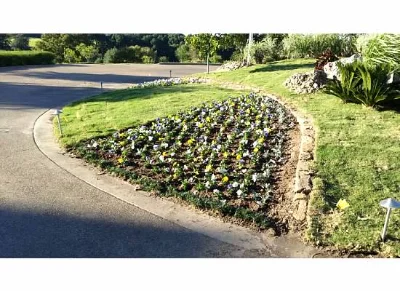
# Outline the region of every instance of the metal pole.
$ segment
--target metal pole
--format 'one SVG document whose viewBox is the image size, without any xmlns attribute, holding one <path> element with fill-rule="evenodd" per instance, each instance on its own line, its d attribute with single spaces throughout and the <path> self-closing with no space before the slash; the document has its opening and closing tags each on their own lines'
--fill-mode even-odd
<svg viewBox="0 0 400 291">
<path fill-rule="evenodd" d="M 384 225 L 381 235 L 382 240 L 385 241 L 386 234 L 388 225 L 391 212 L 391 208 L 388 208 L 386 216 Z"/>
<path fill-rule="evenodd" d="M 101 90 L 103 90 L 103 82 L 99 82 L 101 83 Z"/>
<path fill-rule="evenodd" d="M 170 70 L 170 79 L 172 76 L 172 70 Z"/>
<path fill-rule="evenodd" d="M 59 129 L 60 133 L 60 136 L 62 136 L 62 130 L 60 121 L 59 116 L 58 114 L 56 115 Z"/>
</svg>

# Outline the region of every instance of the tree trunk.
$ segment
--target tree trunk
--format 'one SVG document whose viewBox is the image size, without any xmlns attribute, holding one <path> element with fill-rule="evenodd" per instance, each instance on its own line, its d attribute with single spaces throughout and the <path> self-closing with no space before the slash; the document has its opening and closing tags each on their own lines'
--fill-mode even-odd
<svg viewBox="0 0 400 291">
<path fill-rule="evenodd" d="M 207 61 L 206 59 L 207 67 L 207 74 L 209 74 L 209 53 L 207 53 Z"/>
</svg>

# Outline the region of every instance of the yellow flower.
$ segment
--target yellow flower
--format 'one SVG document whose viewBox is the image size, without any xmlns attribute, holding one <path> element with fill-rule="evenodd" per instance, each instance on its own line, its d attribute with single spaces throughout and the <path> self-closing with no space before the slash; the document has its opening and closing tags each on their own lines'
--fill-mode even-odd
<svg viewBox="0 0 400 291">
<path fill-rule="evenodd" d="M 242 157 L 241 153 L 240 155 L 239 153 L 236 157 L 237 160 L 240 160 Z"/>
<path fill-rule="evenodd" d="M 118 161 L 121 165 L 124 161 L 124 160 L 121 156 L 118 160 Z"/>
<path fill-rule="evenodd" d="M 227 183 L 229 180 L 230 179 L 226 176 L 225 175 L 222 179 L 223 184 L 224 183 Z"/>
<path fill-rule="evenodd" d="M 205 171 L 208 172 L 212 170 L 212 165 L 207 165 Z"/>
<path fill-rule="evenodd" d="M 207 117 L 206 120 L 207 122 L 211 122 L 211 118 L 209 117 Z"/>
<path fill-rule="evenodd" d="M 227 158 L 229 156 L 228 152 L 224 152 L 223 155 L 224 158 Z"/>
<path fill-rule="evenodd" d="M 263 143 L 264 142 L 264 138 L 260 138 L 256 141 L 258 141 L 258 143 Z"/>
<path fill-rule="evenodd" d="M 337 203 L 337 205 L 336 205 L 339 210 L 343 210 L 349 207 L 350 206 L 348 202 L 344 199 L 340 199 Z"/>
<path fill-rule="evenodd" d="M 187 143 L 189 146 L 192 145 L 195 140 L 193 139 L 189 139 L 187 142 Z"/>
<path fill-rule="evenodd" d="M 257 148 L 254 148 L 253 152 L 256 153 L 260 150 L 256 147 Z"/>
<path fill-rule="evenodd" d="M 167 152 L 163 152 L 162 155 L 162 156 L 166 157 L 168 155 Z"/>
<path fill-rule="evenodd" d="M 125 146 L 127 143 L 127 141 L 121 141 L 118 143 L 122 146 Z"/>
</svg>

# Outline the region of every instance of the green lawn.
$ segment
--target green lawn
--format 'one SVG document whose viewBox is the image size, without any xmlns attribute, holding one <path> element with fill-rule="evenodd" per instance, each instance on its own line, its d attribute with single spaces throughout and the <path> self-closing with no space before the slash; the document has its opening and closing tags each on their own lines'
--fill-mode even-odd
<svg viewBox="0 0 400 291">
<path fill-rule="evenodd" d="M 322 93 L 305 95 L 293 94 L 284 87 L 283 82 L 293 74 L 312 70 L 314 61 L 305 59 L 276 62 L 265 65 L 259 65 L 230 72 L 210 73 L 207 77 L 222 82 L 232 82 L 240 84 L 256 86 L 265 91 L 276 94 L 313 118 L 317 132 L 316 177 L 313 181 L 311 224 L 308 233 L 308 238 L 319 244 L 334 246 L 343 249 L 357 249 L 377 251 L 400 256 L 400 230 L 398 226 L 400 221 L 400 211 L 393 211 L 388 232 L 395 239 L 389 239 L 386 244 L 379 243 L 379 234 L 383 225 L 385 212 L 379 205 L 380 200 L 390 197 L 400 199 L 400 115 L 394 111 L 377 111 L 355 104 L 344 104 L 336 97 Z M 349 201 L 350 207 L 341 212 L 337 211 L 335 206 L 340 197 Z"/>
<path fill-rule="evenodd" d="M 97 96 L 73 103 L 63 108 L 62 120 L 63 130 L 63 136 L 61 139 L 61 143 L 66 146 L 73 146 L 79 141 L 101 135 L 105 135 L 130 126 L 137 125 L 156 118 L 174 114 L 183 109 L 200 105 L 204 102 L 215 100 L 222 100 L 232 96 L 248 93 L 247 91 L 239 91 L 227 89 L 211 87 L 203 84 L 193 84 L 189 85 L 180 85 L 169 87 L 163 87 L 140 89 L 130 89 L 104 93 Z"/>
</svg>

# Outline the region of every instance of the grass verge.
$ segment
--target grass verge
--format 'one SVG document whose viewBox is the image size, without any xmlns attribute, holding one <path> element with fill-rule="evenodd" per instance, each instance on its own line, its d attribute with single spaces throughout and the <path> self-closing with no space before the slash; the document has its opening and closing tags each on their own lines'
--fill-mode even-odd
<svg viewBox="0 0 400 291">
<path fill-rule="evenodd" d="M 400 211 L 395 211 L 391 217 L 388 241 L 383 245 L 378 239 L 384 222 L 385 212 L 379 205 L 380 200 L 390 197 L 400 200 L 400 115 L 394 110 L 378 111 L 355 104 L 345 104 L 336 97 L 322 93 L 302 95 L 291 93 L 282 83 L 293 74 L 312 70 L 314 60 L 301 59 L 276 62 L 265 65 L 259 65 L 230 72 L 215 72 L 205 76 L 219 82 L 228 82 L 259 87 L 261 89 L 279 96 L 313 118 L 317 130 L 316 167 L 316 176 L 310 209 L 310 225 L 308 237 L 317 244 L 336 247 L 343 250 L 353 250 L 376 251 L 400 257 L 400 230 L 397 226 L 400 221 Z M 342 211 L 336 210 L 336 204 L 340 198 L 349 201 L 350 207 Z"/>
</svg>

